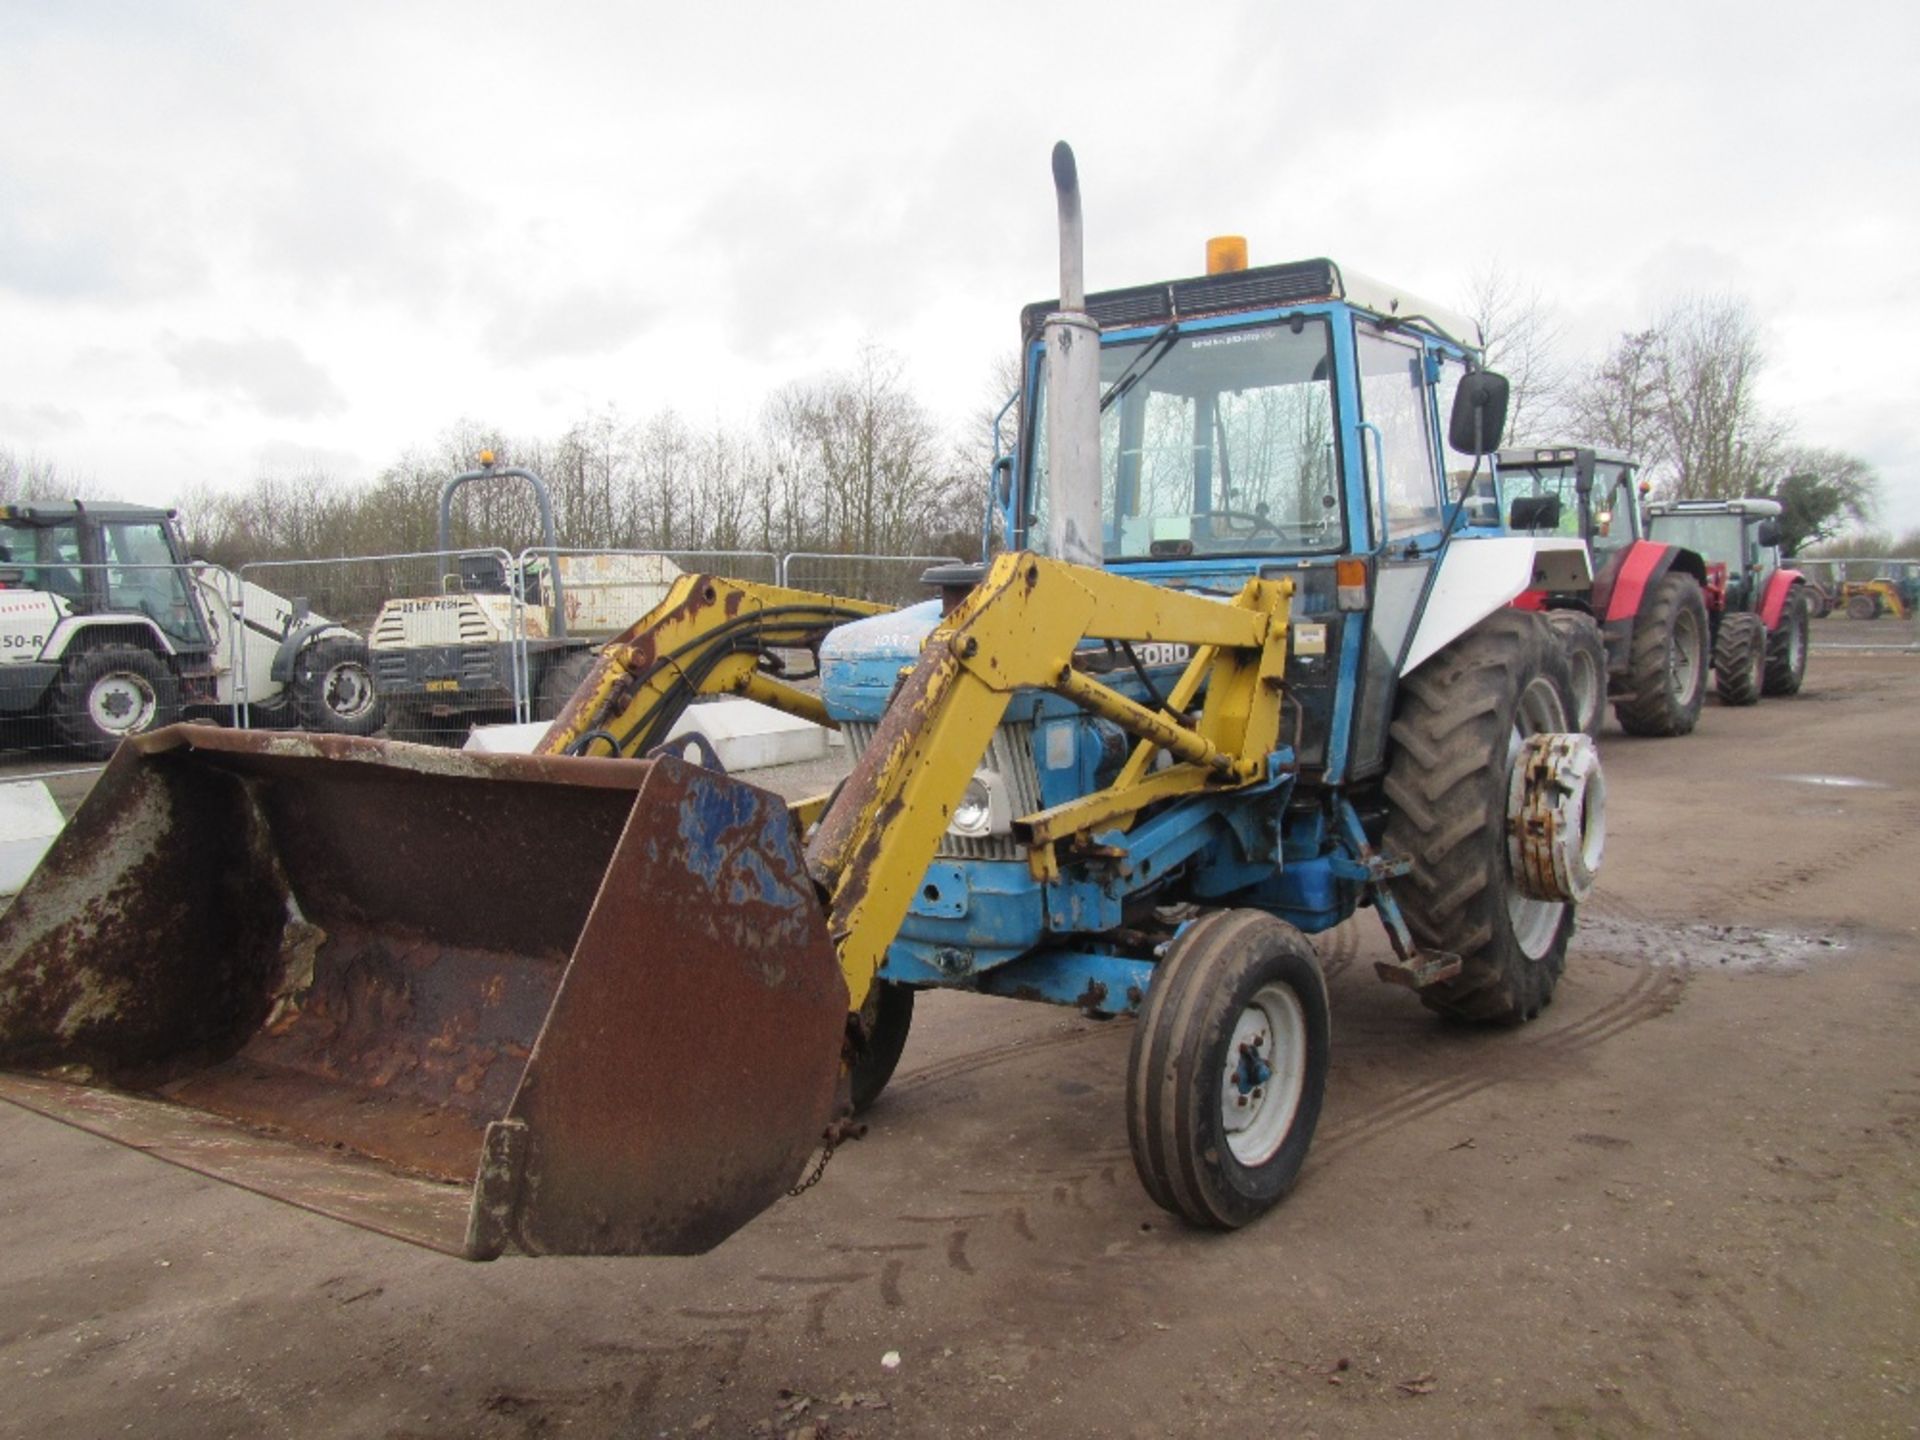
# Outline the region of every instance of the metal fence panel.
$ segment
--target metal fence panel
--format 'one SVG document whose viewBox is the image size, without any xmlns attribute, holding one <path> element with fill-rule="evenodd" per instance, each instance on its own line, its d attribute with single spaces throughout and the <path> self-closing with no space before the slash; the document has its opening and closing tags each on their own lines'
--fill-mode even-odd
<svg viewBox="0 0 1920 1440">
<path fill-rule="evenodd" d="M 932 592 L 920 578 L 930 566 L 962 563 L 958 557 L 929 555 L 860 555 L 817 552 L 792 552 L 782 558 L 782 583 L 788 587 L 903 606 L 930 598 Z"/>
</svg>

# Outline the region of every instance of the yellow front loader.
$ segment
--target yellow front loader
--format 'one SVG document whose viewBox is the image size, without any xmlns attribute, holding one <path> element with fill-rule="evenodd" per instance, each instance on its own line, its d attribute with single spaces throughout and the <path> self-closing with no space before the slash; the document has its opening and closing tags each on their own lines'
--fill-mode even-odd
<svg viewBox="0 0 1920 1440">
<path fill-rule="evenodd" d="M 535 757 L 475 756 L 380 741 L 174 727 L 125 745 L 0 927 L 0 1096 L 251 1189 L 458 1255 L 682 1253 L 707 1249 L 783 1194 L 847 1108 L 844 1074 L 863 1037 L 858 1017 L 874 976 L 1011 694 L 1035 686 L 1067 697 L 1140 739 L 1140 753 L 1114 784 L 1034 823 L 1036 866 L 1091 833 L 1177 797 L 1267 783 L 1278 734 L 1288 583 L 1251 581 L 1229 605 L 1020 553 L 1006 556 L 930 639 L 877 736 L 831 806 L 789 807 L 763 790 L 673 759 L 622 759 L 649 749 L 693 695 L 733 690 L 823 719 L 817 700 L 759 670 L 765 648 L 814 645 L 832 623 L 879 607 L 699 576 L 684 577 L 653 616 L 610 645 Z M 1085 638 L 1187 644 L 1196 658 L 1163 712 L 1143 708 L 1074 665 Z M 811 849 L 802 852 L 801 825 L 817 814 Z"/>
</svg>

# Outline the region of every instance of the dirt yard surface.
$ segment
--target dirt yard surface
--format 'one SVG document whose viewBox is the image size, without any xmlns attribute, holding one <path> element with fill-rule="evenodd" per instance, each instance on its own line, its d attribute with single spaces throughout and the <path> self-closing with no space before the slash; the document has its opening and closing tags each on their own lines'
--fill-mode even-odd
<svg viewBox="0 0 1920 1440">
<path fill-rule="evenodd" d="M 1710 704 L 1692 739 L 1604 739 L 1612 829 L 1601 891 L 1584 915 L 1558 1000 L 1538 1023 L 1498 1034 L 1450 1027 L 1371 975 L 1384 946 L 1370 914 L 1319 940 L 1335 1007 L 1328 1108 L 1300 1187 L 1271 1217 L 1236 1235 L 1194 1234 L 1151 1206 L 1132 1173 L 1121 1101 L 1131 1026 L 1038 1006 L 952 995 L 925 996 L 898 1079 L 821 1181 L 700 1260 L 457 1263 L 282 1207 L 0 1104 L 0 1436 L 999 1436 L 1914 1435 L 1920 1419 L 1920 656 L 1820 646 L 1803 696 L 1737 712 Z M 1820 627 L 1822 642 L 1868 638 L 1841 621 Z"/>
</svg>

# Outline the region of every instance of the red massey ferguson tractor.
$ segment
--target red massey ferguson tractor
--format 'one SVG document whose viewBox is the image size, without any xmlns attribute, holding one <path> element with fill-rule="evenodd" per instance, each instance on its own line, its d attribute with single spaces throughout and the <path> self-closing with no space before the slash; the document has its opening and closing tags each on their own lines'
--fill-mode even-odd
<svg viewBox="0 0 1920 1440">
<path fill-rule="evenodd" d="M 1590 591 L 1528 590 L 1514 604 L 1544 612 L 1568 649 L 1581 728 L 1596 736 L 1609 699 L 1625 732 L 1645 736 L 1680 736 L 1694 729 L 1704 697 L 1713 641 L 1708 566 L 1697 550 L 1645 537 L 1635 481 L 1637 461 L 1622 452 L 1580 446 L 1502 449 L 1496 460 L 1510 528 L 1517 533 L 1549 533 L 1581 538 L 1589 548 L 1593 577 Z"/>
<path fill-rule="evenodd" d="M 1724 500 L 1657 502 L 1647 507 L 1646 528 L 1655 541 L 1687 547 L 1706 558 L 1716 688 L 1724 704 L 1752 705 L 1764 695 L 1793 695 L 1801 689 L 1806 669 L 1811 592 L 1802 573 L 1783 564 L 1779 549 L 1781 504 L 1765 497 Z"/>
</svg>

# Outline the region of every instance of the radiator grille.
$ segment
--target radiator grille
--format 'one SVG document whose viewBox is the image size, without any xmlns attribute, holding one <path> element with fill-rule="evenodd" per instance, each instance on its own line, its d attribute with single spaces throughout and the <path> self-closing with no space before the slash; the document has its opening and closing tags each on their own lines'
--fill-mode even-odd
<svg viewBox="0 0 1920 1440">
<path fill-rule="evenodd" d="M 1042 809 L 1038 775 L 1033 756 L 1034 724 L 1022 722 L 1003 725 L 995 733 L 982 767 L 994 770 L 1005 784 L 1015 819 Z M 1021 860 L 1027 851 L 1012 835 L 962 837 L 944 832 L 937 852 L 940 859 Z M 874 737 L 876 725 L 866 722 L 848 722 L 841 727 L 856 762 Z"/>
</svg>

